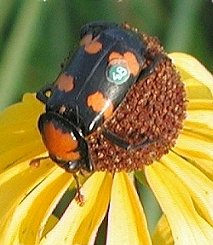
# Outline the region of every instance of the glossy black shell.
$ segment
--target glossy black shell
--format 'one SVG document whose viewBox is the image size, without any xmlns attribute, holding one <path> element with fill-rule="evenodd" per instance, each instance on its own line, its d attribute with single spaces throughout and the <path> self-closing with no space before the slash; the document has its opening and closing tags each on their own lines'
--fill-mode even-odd
<svg viewBox="0 0 213 245">
<path fill-rule="evenodd" d="M 88 104 L 88 97 L 97 92 L 103 95 L 113 106 L 113 112 L 121 102 L 131 87 L 137 80 L 145 60 L 146 47 L 140 37 L 135 32 L 114 24 L 91 23 L 85 26 L 81 30 L 81 38 L 87 35 L 92 36 L 92 41 L 95 40 L 101 45 L 101 49 L 95 53 L 88 53 L 85 48 L 86 45 L 81 45 L 67 63 L 62 71 L 56 81 L 45 90 L 45 88 L 37 93 L 37 97 L 41 99 L 41 94 L 45 96 L 45 94 L 49 89 L 51 91 L 51 95 L 44 101 L 46 105 L 46 111 L 53 111 L 59 113 L 62 107 L 66 109 L 63 112 L 63 116 L 75 125 L 82 130 L 83 135 L 88 135 L 105 121 L 104 113 L 107 108 L 103 106 L 103 110 L 95 111 Z M 107 78 L 107 71 L 110 62 L 109 57 L 113 52 L 118 53 L 122 56 L 121 61 L 126 59 L 125 58 L 124 54 L 128 52 L 134 55 L 138 63 L 139 69 L 137 74 L 130 74 L 127 80 L 121 84 L 114 83 Z M 57 84 L 57 80 L 63 74 L 74 78 L 73 87 L 71 91 L 60 90 Z"/>
</svg>

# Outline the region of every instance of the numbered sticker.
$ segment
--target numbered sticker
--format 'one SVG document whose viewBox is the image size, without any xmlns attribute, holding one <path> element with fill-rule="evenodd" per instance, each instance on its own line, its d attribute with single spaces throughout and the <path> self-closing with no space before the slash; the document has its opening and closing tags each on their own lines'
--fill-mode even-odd
<svg viewBox="0 0 213 245">
<path fill-rule="evenodd" d="M 107 68 L 107 70 L 106 74 L 108 81 L 109 81 L 116 84 L 120 84 L 124 83 L 129 79 L 130 73 L 127 65 L 126 62 L 123 62 L 120 60 L 116 62 L 114 60 L 112 64 L 111 62 Z"/>
</svg>

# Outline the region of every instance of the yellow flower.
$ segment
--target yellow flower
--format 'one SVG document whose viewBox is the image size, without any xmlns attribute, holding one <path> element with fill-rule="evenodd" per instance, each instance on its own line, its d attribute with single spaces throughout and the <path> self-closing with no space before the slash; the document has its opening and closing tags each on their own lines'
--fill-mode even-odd
<svg viewBox="0 0 213 245">
<path fill-rule="evenodd" d="M 0 244 L 8 245 L 27 244 L 94 244 L 98 230 L 105 217 L 107 217 L 106 240 L 106 245 L 123 244 L 189 244 L 211 244 L 213 240 L 213 77 L 199 62 L 189 55 L 178 53 L 174 53 L 170 55 L 179 72 L 185 85 L 187 97 L 187 113 L 182 130 L 177 139 L 174 147 L 166 154 L 153 164 L 144 166 L 144 176 L 161 207 L 163 214 L 152 237 L 148 231 L 145 215 L 133 183 L 133 175 L 129 174 L 124 171 L 118 172 L 113 175 L 108 172 L 95 172 L 91 176 L 80 179 L 83 185 L 81 191 L 84 197 L 84 206 L 79 206 L 74 197 L 75 182 L 71 174 L 65 172 L 50 160 L 44 160 L 39 168 L 34 169 L 28 165 L 33 158 L 47 155 L 37 128 L 37 120 L 43 109 L 43 105 L 35 99 L 34 95 L 26 94 L 21 102 L 10 107 L 0 114 L 0 209 Z M 141 181 L 141 171 L 136 173 L 136 177 Z M 63 208 L 62 213 L 58 214 L 59 206 Z"/>
</svg>

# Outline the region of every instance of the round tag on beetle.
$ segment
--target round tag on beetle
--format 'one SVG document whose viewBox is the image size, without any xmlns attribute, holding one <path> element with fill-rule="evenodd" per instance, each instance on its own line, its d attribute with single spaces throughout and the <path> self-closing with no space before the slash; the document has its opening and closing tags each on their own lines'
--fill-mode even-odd
<svg viewBox="0 0 213 245">
<path fill-rule="evenodd" d="M 130 76 L 130 71 L 128 65 L 126 61 L 122 59 L 113 59 L 108 65 L 106 71 L 106 77 L 108 81 L 118 85 L 121 84 L 125 83 L 129 78 Z"/>
</svg>

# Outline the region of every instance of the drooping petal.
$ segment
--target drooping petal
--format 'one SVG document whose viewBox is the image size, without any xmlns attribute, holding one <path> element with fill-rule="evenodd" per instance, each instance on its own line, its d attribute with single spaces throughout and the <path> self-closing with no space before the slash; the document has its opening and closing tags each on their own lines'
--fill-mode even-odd
<svg viewBox="0 0 213 245">
<path fill-rule="evenodd" d="M 95 239 L 98 228 L 104 217 L 106 213 L 109 202 L 112 182 L 112 178 L 111 173 L 99 172 L 94 174 L 83 184 L 82 194 L 84 195 L 85 201 L 84 205 L 80 206 L 75 200 L 73 200 L 63 215 L 60 220 L 52 230 L 48 233 L 46 235 L 41 242 L 42 245 L 47 245 L 51 244 L 64 245 L 76 244 L 83 245 L 88 244 L 93 244 Z"/>
<path fill-rule="evenodd" d="M 213 228 L 213 181 L 212 181 L 204 174 L 198 169 L 187 161 L 176 154 L 172 152 L 168 153 L 170 154 L 164 156 L 161 160 L 162 164 L 163 164 L 179 177 L 179 178 L 187 189 L 188 189 L 190 195 L 194 203 L 199 210 L 200 215 L 210 224 L 211 224 Z"/>
<path fill-rule="evenodd" d="M 180 245 L 186 244 L 195 245 L 205 244 L 208 245 L 213 241 L 213 227 L 204 219 L 200 216 L 195 207 L 187 187 L 183 183 L 181 179 L 180 179 L 166 167 L 159 163 L 155 163 L 145 168 L 145 173 L 150 186 L 156 197 L 162 209 L 166 216 L 171 229 L 175 244 Z"/>
<path fill-rule="evenodd" d="M 151 244 L 151 241 L 148 230 L 145 216 L 135 188 L 126 173 L 121 172 L 115 174 L 113 182 L 111 198 L 109 213 L 108 218 L 107 245 L 121 244 L 124 245 L 135 244 L 133 245 L 142 244 Z"/>
<path fill-rule="evenodd" d="M 179 71 L 184 82 L 188 88 L 187 94 L 189 99 L 190 98 L 209 98 L 213 99 L 213 77 L 211 73 L 196 59 L 194 57 L 187 54 L 181 53 L 173 53 L 169 55 Z M 204 84 L 205 88 L 201 86 Z M 202 97 L 200 97 L 200 95 L 202 93 Z"/>
<path fill-rule="evenodd" d="M 152 239 L 153 245 L 173 245 L 174 243 L 174 241 L 172 235 L 171 230 L 169 226 L 168 222 L 165 216 L 166 215 L 162 215 L 159 221 L 153 234 Z"/>
<path fill-rule="evenodd" d="M 70 184 L 72 179 L 70 174 L 66 173 L 60 168 L 56 168 L 54 171 L 45 178 L 34 188 L 32 192 L 28 193 L 16 206 L 13 206 L 8 213 L 7 218 L 2 225 L 1 230 L 2 234 L 0 237 L 0 244 L 24 244 L 37 244 L 41 238 L 42 232 L 48 218 L 54 209 L 57 204 L 59 200 L 66 190 Z"/>
<path fill-rule="evenodd" d="M 24 162 L 10 168 L 9 168 L 0 175 L 0 198 L 1 202 L 0 215 L 0 225 L 4 223 L 10 209 L 17 207 L 27 194 L 31 192 L 43 179 L 53 171 L 56 166 L 51 162 L 47 160 L 42 162 L 40 167 L 35 169 L 29 167 L 29 161 Z"/>
</svg>

